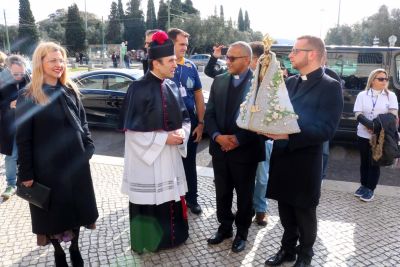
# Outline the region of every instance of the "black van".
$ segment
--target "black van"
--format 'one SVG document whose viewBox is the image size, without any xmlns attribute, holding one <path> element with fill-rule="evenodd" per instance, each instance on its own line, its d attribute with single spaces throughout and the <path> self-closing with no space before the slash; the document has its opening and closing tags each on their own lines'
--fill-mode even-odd
<svg viewBox="0 0 400 267">
<path fill-rule="evenodd" d="M 369 74 L 373 70 L 379 68 L 385 69 L 389 74 L 389 87 L 396 95 L 400 102 L 400 47 L 386 47 L 346 46 L 326 46 L 327 52 L 327 66 L 331 69 L 335 70 L 342 80 L 344 101 L 344 108 L 339 126 L 334 139 L 338 141 L 353 142 L 356 138 L 357 123 L 353 111 L 354 103 L 359 92 L 365 89 Z M 292 66 L 288 56 L 293 46 L 283 45 L 273 45 L 271 49 L 276 55 L 282 66 L 286 68 L 289 76 L 299 73 Z"/>
</svg>

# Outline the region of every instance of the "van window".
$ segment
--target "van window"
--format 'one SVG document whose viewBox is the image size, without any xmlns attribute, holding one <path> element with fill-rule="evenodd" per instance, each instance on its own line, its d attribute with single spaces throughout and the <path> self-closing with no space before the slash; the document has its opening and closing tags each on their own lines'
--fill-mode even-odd
<svg viewBox="0 0 400 267">
<path fill-rule="evenodd" d="M 395 70 L 393 79 L 396 79 L 397 84 L 400 84 L 400 54 L 399 54 L 395 56 Z"/>
</svg>

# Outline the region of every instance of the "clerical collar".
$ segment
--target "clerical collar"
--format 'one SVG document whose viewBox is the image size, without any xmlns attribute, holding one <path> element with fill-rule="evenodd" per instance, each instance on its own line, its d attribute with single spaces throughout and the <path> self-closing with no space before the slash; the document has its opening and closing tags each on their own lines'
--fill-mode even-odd
<svg viewBox="0 0 400 267">
<path fill-rule="evenodd" d="M 237 87 L 246 77 L 249 71 L 249 69 L 248 69 L 242 73 L 234 75 L 232 75 L 232 81 L 234 86 Z"/>
<path fill-rule="evenodd" d="M 300 76 L 303 82 L 304 81 L 319 79 L 322 76 L 324 72 L 322 68 L 320 67 L 315 70 L 305 75 L 300 75 Z"/>
<path fill-rule="evenodd" d="M 165 79 L 163 78 L 162 78 L 157 75 L 152 71 L 150 69 L 150 73 L 154 76 L 162 81 Z"/>
</svg>

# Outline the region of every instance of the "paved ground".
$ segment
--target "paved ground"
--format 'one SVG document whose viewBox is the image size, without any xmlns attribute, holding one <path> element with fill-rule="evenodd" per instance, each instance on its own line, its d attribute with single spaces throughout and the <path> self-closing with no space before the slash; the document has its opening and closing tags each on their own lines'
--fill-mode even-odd
<svg viewBox="0 0 400 267">
<path fill-rule="evenodd" d="M 227 240 L 216 246 L 208 246 L 206 240 L 215 230 L 217 226 L 215 207 L 215 194 L 212 179 L 212 170 L 205 167 L 199 167 L 200 201 L 204 211 L 201 216 L 189 215 L 190 236 L 186 243 L 175 249 L 145 254 L 140 256 L 130 251 L 129 242 L 128 213 L 128 199 L 118 192 L 122 173 L 122 159 L 115 158 L 95 156 L 91 163 L 100 217 L 95 231 L 83 230 L 80 245 L 86 266 L 262 266 L 267 256 L 276 252 L 279 248 L 279 243 L 282 233 L 282 229 L 278 216 L 276 202 L 270 200 L 270 222 L 264 229 L 252 224 L 246 250 L 237 254 L 230 252 L 231 241 Z M 318 211 L 319 227 L 313 262 L 313 266 L 400 266 L 400 212 L 400 187 L 380 186 L 372 203 L 362 203 L 351 194 L 357 187 L 356 183 L 332 181 L 324 181 L 321 202 Z M 53 266 L 53 251 L 50 246 L 42 248 L 36 246 L 35 237 L 31 232 L 29 211 L 27 203 L 17 197 L 12 198 L 0 204 L 0 266 Z M 3 159 L 0 157 L 0 191 L 5 188 Z"/>
</svg>

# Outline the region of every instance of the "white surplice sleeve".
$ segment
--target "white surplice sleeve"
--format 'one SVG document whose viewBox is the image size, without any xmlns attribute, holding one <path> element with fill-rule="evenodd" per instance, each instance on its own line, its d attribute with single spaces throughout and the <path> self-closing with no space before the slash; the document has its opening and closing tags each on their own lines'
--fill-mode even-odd
<svg viewBox="0 0 400 267">
<path fill-rule="evenodd" d="M 128 142 L 130 143 L 130 147 L 135 150 L 137 155 L 141 157 L 144 162 L 148 165 L 152 165 L 157 158 L 160 154 L 166 144 L 167 136 L 168 138 L 168 133 L 163 131 L 157 132 L 129 132 L 129 135 L 126 135 L 126 138 L 129 138 Z"/>
</svg>

